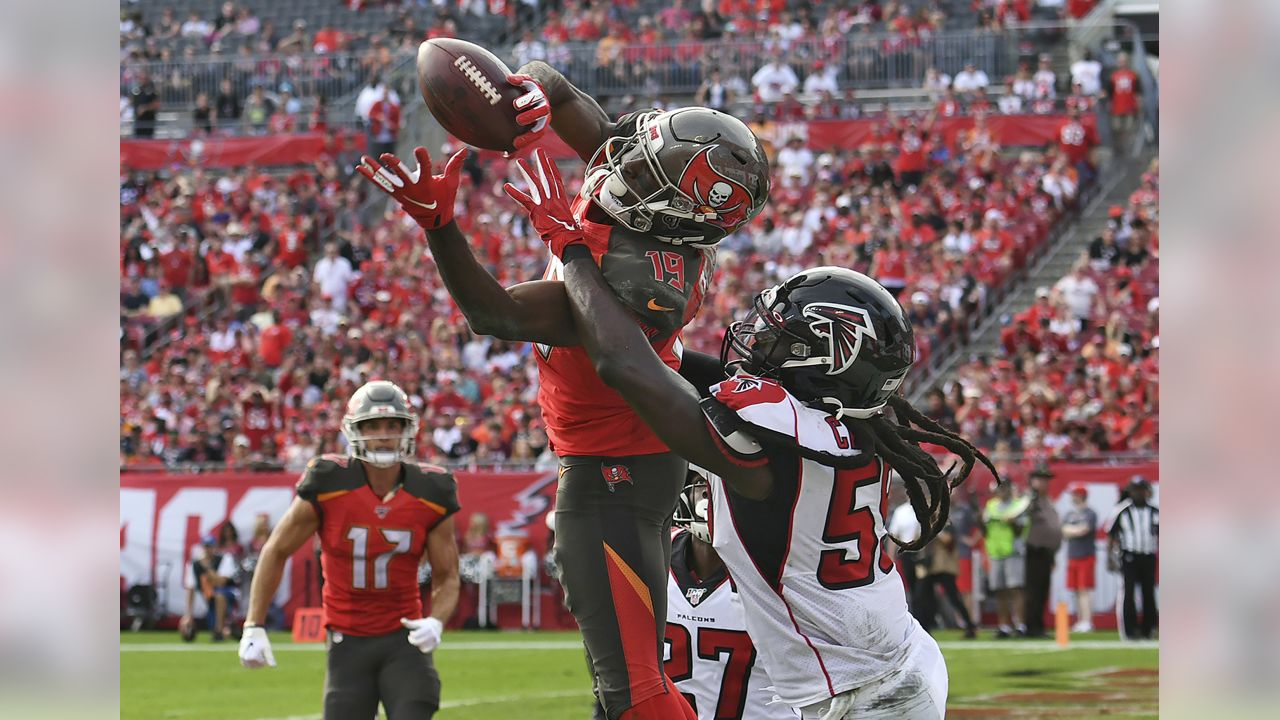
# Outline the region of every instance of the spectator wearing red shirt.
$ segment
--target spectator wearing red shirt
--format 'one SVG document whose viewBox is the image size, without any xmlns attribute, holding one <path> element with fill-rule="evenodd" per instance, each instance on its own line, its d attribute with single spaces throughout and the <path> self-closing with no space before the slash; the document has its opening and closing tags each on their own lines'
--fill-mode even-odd
<svg viewBox="0 0 1280 720">
<path fill-rule="evenodd" d="M 278 322 L 262 330 L 259 336 L 259 341 L 258 345 L 259 355 L 267 366 L 271 368 L 277 368 L 282 364 L 284 357 L 284 351 L 292 340 L 293 332 L 285 325 Z"/>
<path fill-rule="evenodd" d="M 456 414 L 468 412 L 470 404 L 455 388 L 455 375 L 451 372 L 447 372 L 442 375 L 439 384 L 439 390 L 429 403 L 432 412 L 437 414 L 444 413 Z"/>
<path fill-rule="evenodd" d="M 955 117 L 961 114 L 961 105 L 956 97 L 953 89 L 947 88 L 944 92 L 942 97 L 937 104 L 934 109 L 937 116 L 942 117 Z"/>
<path fill-rule="evenodd" d="M 874 253 L 869 274 L 882 285 L 896 298 L 906 286 L 907 278 L 907 254 L 902 248 L 899 240 L 896 235 L 890 235 L 885 244 Z"/>
<path fill-rule="evenodd" d="M 1079 111 L 1073 108 L 1068 110 L 1068 116 L 1057 132 L 1060 149 L 1084 182 L 1093 175 L 1094 165 L 1090 157 L 1092 150 L 1099 142 L 1092 127 L 1088 127 L 1082 122 Z"/>
<path fill-rule="evenodd" d="M 218 287 L 227 288 L 231 285 L 232 280 L 239 273 L 239 264 L 234 255 L 228 252 L 221 243 L 216 243 L 214 247 L 209 251 L 205 258 L 212 284 Z"/>
<path fill-rule="evenodd" d="M 241 395 L 240 404 L 241 432 L 249 440 L 249 448 L 254 452 L 262 449 L 264 439 L 278 430 L 278 415 L 274 395 L 262 387 L 256 385 L 249 388 Z"/>
<path fill-rule="evenodd" d="M 1138 75 L 1129 67 L 1129 59 L 1127 54 L 1121 53 L 1116 56 L 1117 68 L 1112 72 L 1103 94 L 1110 102 L 1111 119 L 1117 151 L 1130 147 L 1131 136 L 1140 125 L 1138 120 L 1141 109 L 1140 86 Z"/>
<path fill-rule="evenodd" d="M 193 280 L 194 257 L 192 252 L 190 239 L 186 232 L 181 231 L 173 248 L 160 254 L 159 261 L 162 271 L 162 276 L 166 284 L 179 296 L 184 296 L 186 288 L 191 285 Z"/>
<path fill-rule="evenodd" d="M 276 247 L 274 262 L 277 266 L 289 269 L 300 267 L 308 260 L 308 254 L 305 242 L 305 235 L 296 224 L 290 223 L 279 230 L 275 235 Z"/>
<path fill-rule="evenodd" d="M 393 153 L 401 126 L 401 108 L 397 97 L 385 91 L 380 98 L 374 102 L 369 111 L 369 131 L 371 156 L 376 158 L 385 153 Z"/>
<path fill-rule="evenodd" d="M 899 188 L 918 187 L 923 180 L 926 167 L 927 147 L 926 140 L 928 128 L 920 128 L 914 119 L 899 133 L 897 140 L 898 154 L 894 161 L 894 168 Z"/>
</svg>

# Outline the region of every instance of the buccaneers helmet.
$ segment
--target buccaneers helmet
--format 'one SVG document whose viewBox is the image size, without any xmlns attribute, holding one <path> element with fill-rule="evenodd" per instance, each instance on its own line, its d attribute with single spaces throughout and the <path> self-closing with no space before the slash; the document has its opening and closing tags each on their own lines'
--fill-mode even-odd
<svg viewBox="0 0 1280 720">
<path fill-rule="evenodd" d="M 419 423 L 417 414 L 412 411 L 407 394 L 400 387 L 389 381 L 380 380 L 369 382 L 359 388 L 350 399 L 342 423 L 342 430 L 348 442 L 350 455 L 355 458 L 367 462 L 376 467 L 391 467 L 397 463 L 415 458 L 415 440 Z M 390 436 L 364 434 L 360 427 L 363 422 L 379 418 L 398 418 L 405 422 L 399 434 Z M 400 440 L 396 450 L 370 450 L 367 443 L 371 440 L 384 439 L 388 437 Z"/>
<path fill-rule="evenodd" d="M 632 137 L 612 137 L 597 150 L 590 163 L 581 193 L 622 225 L 676 244 L 713 245 L 757 215 L 764 206 L 769 192 L 769 163 L 757 138 L 739 119 L 708 108 L 694 107 L 665 112 L 655 111 L 639 115 Z"/>
<path fill-rule="evenodd" d="M 752 375 L 773 378 L 798 399 L 812 406 L 823 406 L 838 417 L 868 418 L 882 411 L 890 396 L 899 389 L 914 360 L 913 328 L 901 307 L 892 295 L 872 278 L 848 269 L 826 266 L 807 269 L 755 296 L 754 306 L 745 319 L 729 325 L 722 345 L 721 360 L 730 375 L 739 369 Z"/>
<path fill-rule="evenodd" d="M 709 526 L 709 479 L 713 475 L 699 466 L 690 464 L 688 469 L 687 483 L 678 497 L 677 504 L 673 518 L 673 525 L 686 529 L 696 538 L 706 543 L 711 544 L 711 536 Z"/>
</svg>

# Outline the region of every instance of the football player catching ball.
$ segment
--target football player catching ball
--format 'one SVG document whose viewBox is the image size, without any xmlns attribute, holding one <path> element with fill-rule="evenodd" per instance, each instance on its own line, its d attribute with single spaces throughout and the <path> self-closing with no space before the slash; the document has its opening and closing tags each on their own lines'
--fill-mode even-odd
<svg viewBox="0 0 1280 720">
<path fill-rule="evenodd" d="M 553 253 L 544 279 L 503 288 L 475 258 L 453 217 L 464 149 L 447 162 L 441 175 L 433 175 L 426 150 L 416 149 L 418 168 L 412 171 L 393 155 L 364 159 L 358 170 L 394 199 L 423 227 L 440 276 L 476 333 L 536 343 L 540 402 L 550 442 L 561 463 L 556 509 L 556 551 L 567 604 L 582 631 L 595 676 L 596 691 L 611 720 L 665 720 L 694 716 L 661 669 L 672 509 L 684 483 L 687 464 L 630 409 L 623 398 L 599 379 L 573 327 L 558 252 Z M 696 315 L 714 272 L 714 245 L 762 210 L 769 192 L 769 164 L 755 135 L 738 119 L 706 108 L 632 112 L 613 123 L 594 100 L 544 63 L 533 63 L 508 80 L 529 90 L 514 102 L 532 129 L 516 141 L 524 148 L 549 126 L 588 164 L 580 195 L 568 199 L 557 179 L 561 216 L 537 216 L 533 225 L 543 235 L 552 227 L 581 228 L 583 241 L 628 309 L 627 320 L 666 367 L 681 367 L 680 330 Z"/>
</svg>

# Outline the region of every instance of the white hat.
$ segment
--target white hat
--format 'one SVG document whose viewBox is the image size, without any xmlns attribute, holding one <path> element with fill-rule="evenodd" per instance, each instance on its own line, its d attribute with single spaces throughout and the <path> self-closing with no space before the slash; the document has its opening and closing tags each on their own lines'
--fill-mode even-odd
<svg viewBox="0 0 1280 720">
<path fill-rule="evenodd" d="M 922 291 L 917 291 L 911 295 L 911 302 L 914 304 L 928 304 L 929 300 L 928 294 Z"/>
</svg>

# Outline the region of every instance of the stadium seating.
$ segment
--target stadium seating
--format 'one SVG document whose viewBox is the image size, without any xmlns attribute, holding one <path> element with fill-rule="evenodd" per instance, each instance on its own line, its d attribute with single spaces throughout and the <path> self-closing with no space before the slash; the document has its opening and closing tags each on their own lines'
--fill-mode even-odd
<svg viewBox="0 0 1280 720">
<path fill-rule="evenodd" d="M 181 172 L 169 179 L 130 175 L 122 182 L 122 265 L 126 290 L 147 299 L 175 281 L 164 274 L 194 272 L 178 315 L 165 323 L 144 311 L 123 319 L 121 463 L 131 467 L 204 463 L 254 467 L 300 466 L 315 451 L 343 451 L 336 432 L 346 398 L 367 378 L 385 377 L 401 383 L 424 411 L 422 453 L 437 460 L 532 465 L 546 450 L 529 347 L 472 336 L 438 280 L 419 230 L 393 209 L 368 224 L 356 210 L 366 190 L 361 179 L 344 177 L 327 156 L 309 168 L 274 178 L 252 167 L 219 175 L 212 171 Z M 722 329 L 752 293 L 808 265 L 830 263 L 883 273 L 901 259 L 911 268 L 898 294 L 916 322 L 922 362 L 941 344 L 962 342 L 972 315 L 987 310 L 986 295 L 1016 273 L 1062 212 L 1039 187 L 1046 171 L 1061 167 L 1056 150 L 1003 159 L 979 142 L 927 173 L 918 193 L 870 187 L 894 176 L 881 141 L 853 151 L 816 147 L 808 179 L 798 180 L 776 167 L 770 208 L 746 230 L 723 242 L 715 289 L 685 336 L 689 348 L 717 353 Z M 463 181 L 467 210 L 458 215 L 478 254 L 506 285 L 540 276 L 546 253 L 497 187 L 508 167 L 501 162 L 476 166 Z M 323 297 L 310 281 L 315 253 L 331 231 L 360 270 L 343 298 Z M 1003 217 L 990 247 L 967 254 L 945 247 L 948 221 L 971 215 Z M 187 233 L 197 238 L 188 269 L 168 246 Z M 890 236 L 907 238 L 899 257 L 882 247 Z M 285 247 L 300 238 L 307 252 L 300 256 Z M 565 177 L 580 178 L 582 172 L 566 165 Z M 958 178 L 971 190 L 950 193 Z M 923 230 L 925 219 L 942 227 Z"/>
<path fill-rule="evenodd" d="M 944 406 L 931 406 L 930 413 L 996 453 L 1022 456 L 1026 463 L 1110 454 L 1152 453 L 1159 445 L 1159 265 L 1158 160 L 1154 162 L 1126 207 L 1112 207 L 1110 226 L 1118 239 L 1113 246 L 1097 241 L 1062 281 L 1040 290 L 1035 305 L 1012 318 L 1002 332 L 999 350 L 992 357 L 975 357 L 959 368 L 943 389 Z M 1073 302 L 1080 302 L 1084 307 L 1073 311 Z"/>
</svg>

